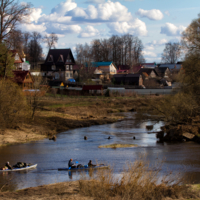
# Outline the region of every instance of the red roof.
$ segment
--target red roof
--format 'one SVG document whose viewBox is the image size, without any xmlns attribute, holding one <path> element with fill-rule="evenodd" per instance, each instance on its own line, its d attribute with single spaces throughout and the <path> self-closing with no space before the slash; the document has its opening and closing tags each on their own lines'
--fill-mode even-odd
<svg viewBox="0 0 200 200">
<path fill-rule="evenodd" d="M 82 90 L 101 90 L 102 89 L 102 85 L 83 85 Z"/>
<path fill-rule="evenodd" d="M 130 66 L 128 65 L 118 65 L 117 69 L 118 68 L 120 70 L 130 70 Z"/>
<path fill-rule="evenodd" d="M 14 75 L 14 78 L 15 82 L 19 83 L 23 83 L 24 81 L 24 80 L 29 72 L 30 71 L 13 71 Z"/>
</svg>

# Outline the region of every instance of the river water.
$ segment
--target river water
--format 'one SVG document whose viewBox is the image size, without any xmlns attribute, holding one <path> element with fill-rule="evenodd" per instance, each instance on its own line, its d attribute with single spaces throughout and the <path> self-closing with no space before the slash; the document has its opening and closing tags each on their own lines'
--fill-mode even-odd
<svg viewBox="0 0 200 200">
<path fill-rule="evenodd" d="M 80 179 L 80 172 L 70 173 L 66 171 L 58 171 L 57 168 L 63 167 L 67 167 L 69 158 L 72 158 L 82 164 L 87 164 L 90 159 L 95 163 L 96 161 L 114 166 L 114 173 L 119 174 L 127 161 L 133 162 L 144 154 L 146 158 L 153 165 L 158 161 L 162 161 L 162 166 L 161 175 L 171 171 L 175 174 L 179 174 L 185 178 L 188 183 L 200 183 L 200 145 L 192 142 L 174 143 L 158 143 L 155 134 L 147 134 L 146 125 L 154 124 L 154 129 L 151 131 L 159 131 L 161 126 L 163 125 L 162 122 L 157 123 L 149 122 L 136 122 L 134 119 L 134 113 L 125 113 L 127 119 L 112 124 L 100 125 L 70 130 L 57 135 L 57 140 L 56 142 L 46 139 L 30 143 L 0 147 L 0 166 L 3 166 L 7 160 L 12 164 L 19 162 L 35 163 L 39 164 L 37 168 L 29 171 L 13 172 L 0 172 L 0 186 L 8 182 L 10 186 L 10 190 L 22 189 L 24 188 L 59 182 L 75 180 Z M 99 145 L 113 144 L 113 143 L 136 144 L 139 146 L 132 148 L 110 149 L 98 148 Z M 88 136 L 88 140 L 83 140 L 84 136 Z M 135 136 L 136 140 L 133 140 L 133 136 Z M 108 140 L 109 135 L 112 139 Z"/>
</svg>

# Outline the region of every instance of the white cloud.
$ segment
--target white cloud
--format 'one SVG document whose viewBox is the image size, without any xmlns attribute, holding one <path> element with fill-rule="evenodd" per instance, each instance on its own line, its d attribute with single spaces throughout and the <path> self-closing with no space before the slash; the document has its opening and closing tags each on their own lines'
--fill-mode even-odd
<svg viewBox="0 0 200 200">
<path fill-rule="evenodd" d="M 24 31 L 33 32 L 33 31 L 40 32 L 44 32 L 46 29 L 45 23 L 40 24 L 38 25 L 31 23 L 33 24 L 29 24 L 25 23 L 27 24 L 20 24 L 20 29 Z"/>
<path fill-rule="evenodd" d="M 52 9 L 51 13 L 57 13 L 59 15 L 65 15 L 65 13 L 77 7 L 77 4 L 71 0 L 67 0 L 64 2 L 62 2 Z"/>
<path fill-rule="evenodd" d="M 147 43 L 147 45 L 158 46 L 164 45 L 169 41 L 166 39 L 162 39 L 160 40 L 154 40 L 151 42 Z"/>
<path fill-rule="evenodd" d="M 47 27 L 47 32 L 51 32 L 49 33 L 53 32 L 57 34 L 65 34 L 76 33 L 80 33 L 81 29 L 82 28 L 78 25 L 66 25 L 55 23 L 50 23 L 46 25 Z"/>
<path fill-rule="evenodd" d="M 93 37 L 99 35 L 99 31 L 92 26 L 89 26 L 89 25 L 84 29 L 86 30 L 81 31 L 79 35 L 80 38 L 84 38 Z"/>
<path fill-rule="evenodd" d="M 39 18 L 40 18 L 42 13 L 42 9 L 40 8 L 32 8 L 31 11 L 31 13 L 29 17 L 28 18 L 29 23 L 30 22 L 34 22 L 37 23 Z"/>
<path fill-rule="evenodd" d="M 140 16 L 141 17 L 146 17 L 151 20 L 161 20 L 163 17 L 163 15 L 161 11 L 156 9 L 148 10 L 139 9 L 136 14 Z"/>
<path fill-rule="evenodd" d="M 145 23 L 138 19 L 133 20 L 135 21 L 129 22 L 119 22 L 109 23 L 108 26 L 111 30 L 110 32 L 113 33 L 118 34 L 116 33 L 120 34 L 124 34 L 128 33 L 133 34 L 139 36 L 143 36 L 147 35 L 147 31 Z"/>
<path fill-rule="evenodd" d="M 143 55 L 146 56 L 153 57 L 157 57 L 157 54 L 153 52 L 149 51 L 143 51 Z"/>
<path fill-rule="evenodd" d="M 92 4 L 97 4 L 104 3 L 106 1 L 104 0 L 89 0 L 85 1 L 85 3 Z"/>
<path fill-rule="evenodd" d="M 169 16 L 170 16 L 170 15 L 169 11 L 165 11 L 164 13 Z"/>
<path fill-rule="evenodd" d="M 165 26 L 161 27 L 161 32 L 159 33 L 164 34 L 166 34 L 168 36 L 179 36 L 183 33 L 182 32 L 187 28 L 181 25 L 179 26 L 178 27 L 173 24 L 169 23 L 166 23 Z"/>
<path fill-rule="evenodd" d="M 113 2 L 109 0 L 105 3 L 104 0 L 93 0 L 95 1 L 99 1 L 99 4 L 93 5 L 89 5 L 85 8 L 78 7 L 76 3 L 72 0 L 65 0 L 65 2 L 62 2 L 56 6 L 52 9 L 50 14 L 42 14 L 42 8 L 33 8 L 29 21 L 33 24 L 25 25 L 24 26 L 26 29 L 31 31 L 35 30 L 41 33 L 43 30 L 43 34 L 48 33 L 65 34 L 71 33 L 75 33 L 79 34 L 79 37 L 91 37 L 99 34 L 99 31 L 93 27 L 93 25 L 102 24 L 106 24 L 110 29 L 110 33 L 123 34 L 128 33 L 137 35 L 138 36 L 143 36 L 147 35 L 146 24 L 137 18 L 134 18 L 130 12 L 129 12 L 127 7 L 123 5 L 119 2 Z M 84 24 L 88 25 L 85 30 L 82 30 L 80 26 L 80 25 Z"/>
<path fill-rule="evenodd" d="M 128 12 L 128 9 L 120 3 L 118 2 L 114 2 L 108 1 L 106 2 L 101 4 L 95 5 L 97 6 L 89 5 L 86 9 L 80 8 L 75 8 L 72 10 L 66 13 L 66 16 L 72 16 L 72 21 L 87 22 L 108 22 L 125 21 L 129 21 L 133 18 L 130 12 Z"/>
</svg>

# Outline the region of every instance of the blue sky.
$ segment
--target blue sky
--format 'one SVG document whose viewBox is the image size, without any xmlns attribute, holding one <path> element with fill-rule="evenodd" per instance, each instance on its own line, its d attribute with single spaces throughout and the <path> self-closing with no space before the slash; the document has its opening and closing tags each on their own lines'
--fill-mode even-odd
<svg viewBox="0 0 200 200">
<path fill-rule="evenodd" d="M 28 24 L 21 25 L 21 29 L 24 31 L 37 31 L 44 35 L 53 32 L 59 35 L 59 40 L 56 48 L 70 48 L 73 50 L 78 43 L 84 44 L 89 43 L 94 39 L 99 39 L 108 38 L 113 35 L 122 35 L 128 33 L 137 36 L 142 40 L 144 47 L 143 53 L 146 60 L 146 62 L 160 62 L 162 53 L 166 42 L 175 42 L 180 41 L 182 32 L 190 24 L 192 20 L 197 18 L 200 11 L 200 0 L 122 0 L 118 1 L 94 0 L 71 0 L 57 1 L 35 0 L 30 3 L 32 3 L 33 7 L 31 16 Z M 44 50 L 44 54 L 46 54 L 47 50 L 43 43 Z M 20 2 L 31 2 L 24 0 Z"/>
</svg>

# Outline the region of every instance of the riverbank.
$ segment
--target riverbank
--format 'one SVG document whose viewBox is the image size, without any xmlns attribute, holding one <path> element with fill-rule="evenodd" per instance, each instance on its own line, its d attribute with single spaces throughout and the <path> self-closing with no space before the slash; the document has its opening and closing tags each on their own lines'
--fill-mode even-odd
<svg viewBox="0 0 200 200">
<path fill-rule="evenodd" d="M 30 199 L 52 200 L 55 199 L 76 200 L 88 200 L 101 199 L 94 196 L 85 195 L 81 190 L 80 183 L 79 181 L 74 181 L 70 182 L 65 182 L 52 184 L 29 188 L 12 192 L 0 192 L 0 200 L 17 199 L 23 200 Z M 189 190 L 192 190 L 192 193 L 196 193 L 196 195 L 190 195 L 195 197 L 193 198 L 189 198 L 189 199 L 193 200 L 197 200 L 200 199 L 200 198 L 196 197 L 200 195 L 200 185 L 194 185 L 189 187 Z M 181 195 L 178 197 L 179 196 L 168 195 L 172 197 L 166 197 L 161 199 L 166 200 L 170 200 L 176 198 L 174 199 L 185 200 L 189 197 L 185 197 Z M 114 197 L 111 197 L 108 199 L 113 200 L 118 200 L 122 199 L 118 196 Z M 187 193 L 188 192 L 184 192 L 183 194 Z M 164 190 L 164 185 L 163 187 L 163 192 Z M 157 199 L 159 198 L 155 198 L 153 199 Z"/>
<path fill-rule="evenodd" d="M 118 114 L 121 112 L 136 111 L 147 106 L 150 99 L 155 98 L 155 101 L 161 98 L 153 96 L 150 98 L 145 98 L 141 96 L 125 97 L 80 97 L 58 96 L 46 96 L 40 98 L 40 106 L 36 112 L 33 120 L 28 119 L 22 122 L 13 129 L 0 130 L 0 146 L 35 141 L 48 137 L 50 138 L 60 132 L 66 131 L 70 129 L 85 127 L 110 123 L 124 119 L 123 115 Z"/>
</svg>

